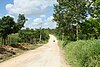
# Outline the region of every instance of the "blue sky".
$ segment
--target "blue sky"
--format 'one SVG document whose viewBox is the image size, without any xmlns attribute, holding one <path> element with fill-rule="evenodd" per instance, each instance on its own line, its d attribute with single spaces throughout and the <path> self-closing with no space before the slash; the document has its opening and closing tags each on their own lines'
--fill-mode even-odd
<svg viewBox="0 0 100 67">
<path fill-rule="evenodd" d="M 0 16 L 2 16 L 6 14 L 7 14 L 6 7 L 5 9 L 6 4 L 11 3 L 12 3 L 12 0 L 0 0 Z"/>
<path fill-rule="evenodd" d="M 39 28 L 41 25 L 40 24 L 42 23 L 42 27 L 45 28 L 49 28 L 47 27 L 51 28 L 55 28 L 56 26 L 56 22 L 51 21 L 53 20 L 53 15 L 52 17 L 54 10 L 53 12 L 54 8 L 53 10 L 53 4 L 57 4 L 56 0 L 0 0 L 0 17 L 9 15 L 10 16 L 14 18 L 16 21 L 18 14 L 25 14 L 25 15 L 28 19 L 29 20 L 25 23 L 25 27 L 24 28 L 28 27 L 31 28 Z"/>
</svg>

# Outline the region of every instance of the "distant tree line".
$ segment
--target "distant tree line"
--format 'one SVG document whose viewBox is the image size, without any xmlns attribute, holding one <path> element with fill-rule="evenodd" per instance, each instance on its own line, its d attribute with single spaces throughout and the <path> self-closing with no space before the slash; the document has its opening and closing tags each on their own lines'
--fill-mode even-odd
<svg viewBox="0 0 100 67">
<path fill-rule="evenodd" d="M 48 30 L 46 33 L 46 29 L 33 29 L 25 28 L 27 29 L 20 30 L 19 33 L 19 37 L 21 42 L 28 43 L 36 43 L 40 42 L 40 34 L 41 36 L 41 42 L 44 41 L 48 41 L 49 37 L 49 35 Z"/>
</svg>

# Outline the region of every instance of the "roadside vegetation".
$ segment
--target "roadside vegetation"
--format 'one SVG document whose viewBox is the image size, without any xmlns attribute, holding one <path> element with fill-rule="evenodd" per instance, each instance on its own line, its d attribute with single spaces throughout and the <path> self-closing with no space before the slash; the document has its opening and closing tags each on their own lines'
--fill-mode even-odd
<svg viewBox="0 0 100 67">
<path fill-rule="evenodd" d="M 65 53 L 66 58 L 69 63 L 74 67 L 100 67 L 100 40 L 82 40 L 78 41 L 69 43 L 64 47 Z"/>
<path fill-rule="evenodd" d="M 70 64 L 71 64 L 72 67 L 100 67 L 100 0 L 58 0 L 58 3 L 60 4 L 54 5 L 54 11 L 55 11 L 53 15 L 54 17 L 54 21 L 56 21 L 58 26 L 57 27 L 55 30 L 51 30 L 54 32 L 53 34 L 57 36 L 57 38 L 63 42 L 62 46 L 60 46 L 64 49 L 65 53 L 66 61 Z"/>
</svg>

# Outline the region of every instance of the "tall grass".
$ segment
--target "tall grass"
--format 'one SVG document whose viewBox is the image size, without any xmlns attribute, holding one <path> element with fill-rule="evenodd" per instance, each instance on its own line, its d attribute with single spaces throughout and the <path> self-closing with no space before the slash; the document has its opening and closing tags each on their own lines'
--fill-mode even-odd
<svg viewBox="0 0 100 67">
<path fill-rule="evenodd" d="M 79 40 L 81 41 L 72 42 L 67 44 L 64 49 L 65 49 L 66 58 L 69 63 L 74 67 L 100 67 L 100 40 L 89 40 L 85 41 Z"/>
</svg>

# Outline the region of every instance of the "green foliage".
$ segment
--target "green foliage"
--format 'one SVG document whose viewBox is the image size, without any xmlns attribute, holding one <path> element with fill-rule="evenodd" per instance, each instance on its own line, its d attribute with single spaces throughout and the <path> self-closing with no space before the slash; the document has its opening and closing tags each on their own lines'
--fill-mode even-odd
<svg viewBox="0 0 100 67">
<path fill-rule="evenodd" d="M 54 9 L 55 12 L 53 16 L 54 16 L 54 20 L 56 21 L 58 25 L 58 29 L 59 29 L 61 33 L 63 33 L 68 36 L 71 38 L 69 39 L 75 40 L 78 36 L 78 32 L 76 31 L 78 31 L 77 27 L 81 21 L 87 17 L 87 13 L 85 12 L 89 11 L 86 9 L 89 7 L 87 7 L 89 3 L 89 1 L 83 0 L 58 0 L 59 5 L 55 5 L 55 9 L 54 7 L 55 11 Z M 74 25 L 75 24 L 77 25 Z"/>
<path fill-rule="evenodd" d="M 66 56 L 67 62 L 68 60 L 70 64 L 74 67 L 100 67 L 100 40 L 91 40 L 83 41 L 79 40 L 81 41 L 72 42 L 67 44 L 64 49 L 65 49 Z"/>
<path fill-rule="evenodd" d="M 2 18 L 0 24 L 0 30 L 1 36 L 4 40 L 4 44 L 6 44 L 5 40 L 9 34 L 13 33 L 13 31 L 12 31 L 15 24 L 15 22 L 13 18 L 9 16 L 5 16 L 3 17 Z"/>
<path fill-rule="evenodd" d="M 44 41 L 48 41 L 49 37 L 49 33 L 45 30 L 47 29 L 42 29 L 41 32 L 42 37 L 40 38 Z"/>
<path fill-rule="evenodd" d="M 0 37 L 2 37 L 2 42 L 5 46 L 6 43 L 6 40 L 8 36 L 9 35 L 13 33 L 17 33 L 24 25 L 24 24 L 26 21 L 26 19 L 23 14 L 19 14 L 18 18 L 18 22 L 16 23 L 15 24 L 14 18 L 13 18 L 9 16 L 5 16 L 0 19 Z"/>
<path fill-rule="evenodd" d="M 17 21 L 17 22 L 14 26 L 13 31 L 14 33 L 18 33 L 19 29 L 20 31 L 22 27 L 24 27 L 25 22 L 29 19 L 25 19 L 27 18 L 23 15 L 25 14 L 19 14 Z"/>
<path fill-rule="evenodd" d="M 19 32 L 19 38 L 21 38 L 21 42 L 31 43 L 35 43 L 39 42 L 40 36 L 41 33 L 41 40 L 43 41 L 47 41 L 49 39 L 49 35 L 46 30 L 45 32 L 45 29 L 38 29 L 32 30 L 34 29 L 25 28 L 27 29 L 24 29 L 20 31 Z"/>
<path fill-rule="evenodd" d="M 97 39 L 99 35 L 100 29 L 100 22 L 99 24 L 100 20 L 100 1 L 98 0 L 57 0 L 59 4 L 55 5 L 54 8 L 54 12 L 53 17 L 54 15 L 54 21 L 56 21 L 58 26 L 57 29 L 58 31 L 59 29 L 59 34 L 63 35 L 61 34 L 64 33 L 64 35 L 68 37 L 69 40 L 73 40 L 84 39 L 88 39 L 93 38 Z M 89 16 L 93 18 L 88 19 L 87 17 Z"/>
<path fill-rule="evenodd" d="M 5 16 L 1 19 L 0 26 L 0 32 L 2 37 L 4 38 L 8 37 L 6 36 L 12 33 L 13 26 L 15 25 L 14 19 L 11 17 L 9 16 L 5 17 Z"/>
<path fill-rule="evenodd" d="M 98 39 L 100 35 L 100 22 L 99 22 L 95 19 L 91 17 L 92 18 L 90 18 L 86 21 L 80 24 L 80 29 L 79 34 L 83 34 L 83 38 L 81 35 L 80 38 L 80 39 L 84 39 L 85 36 L 85 39 L 92 39 L 90 38 L 94 39 Z M 100 18 L 99 17 L 99 19 L 100 19 Z"/>
</svg>

